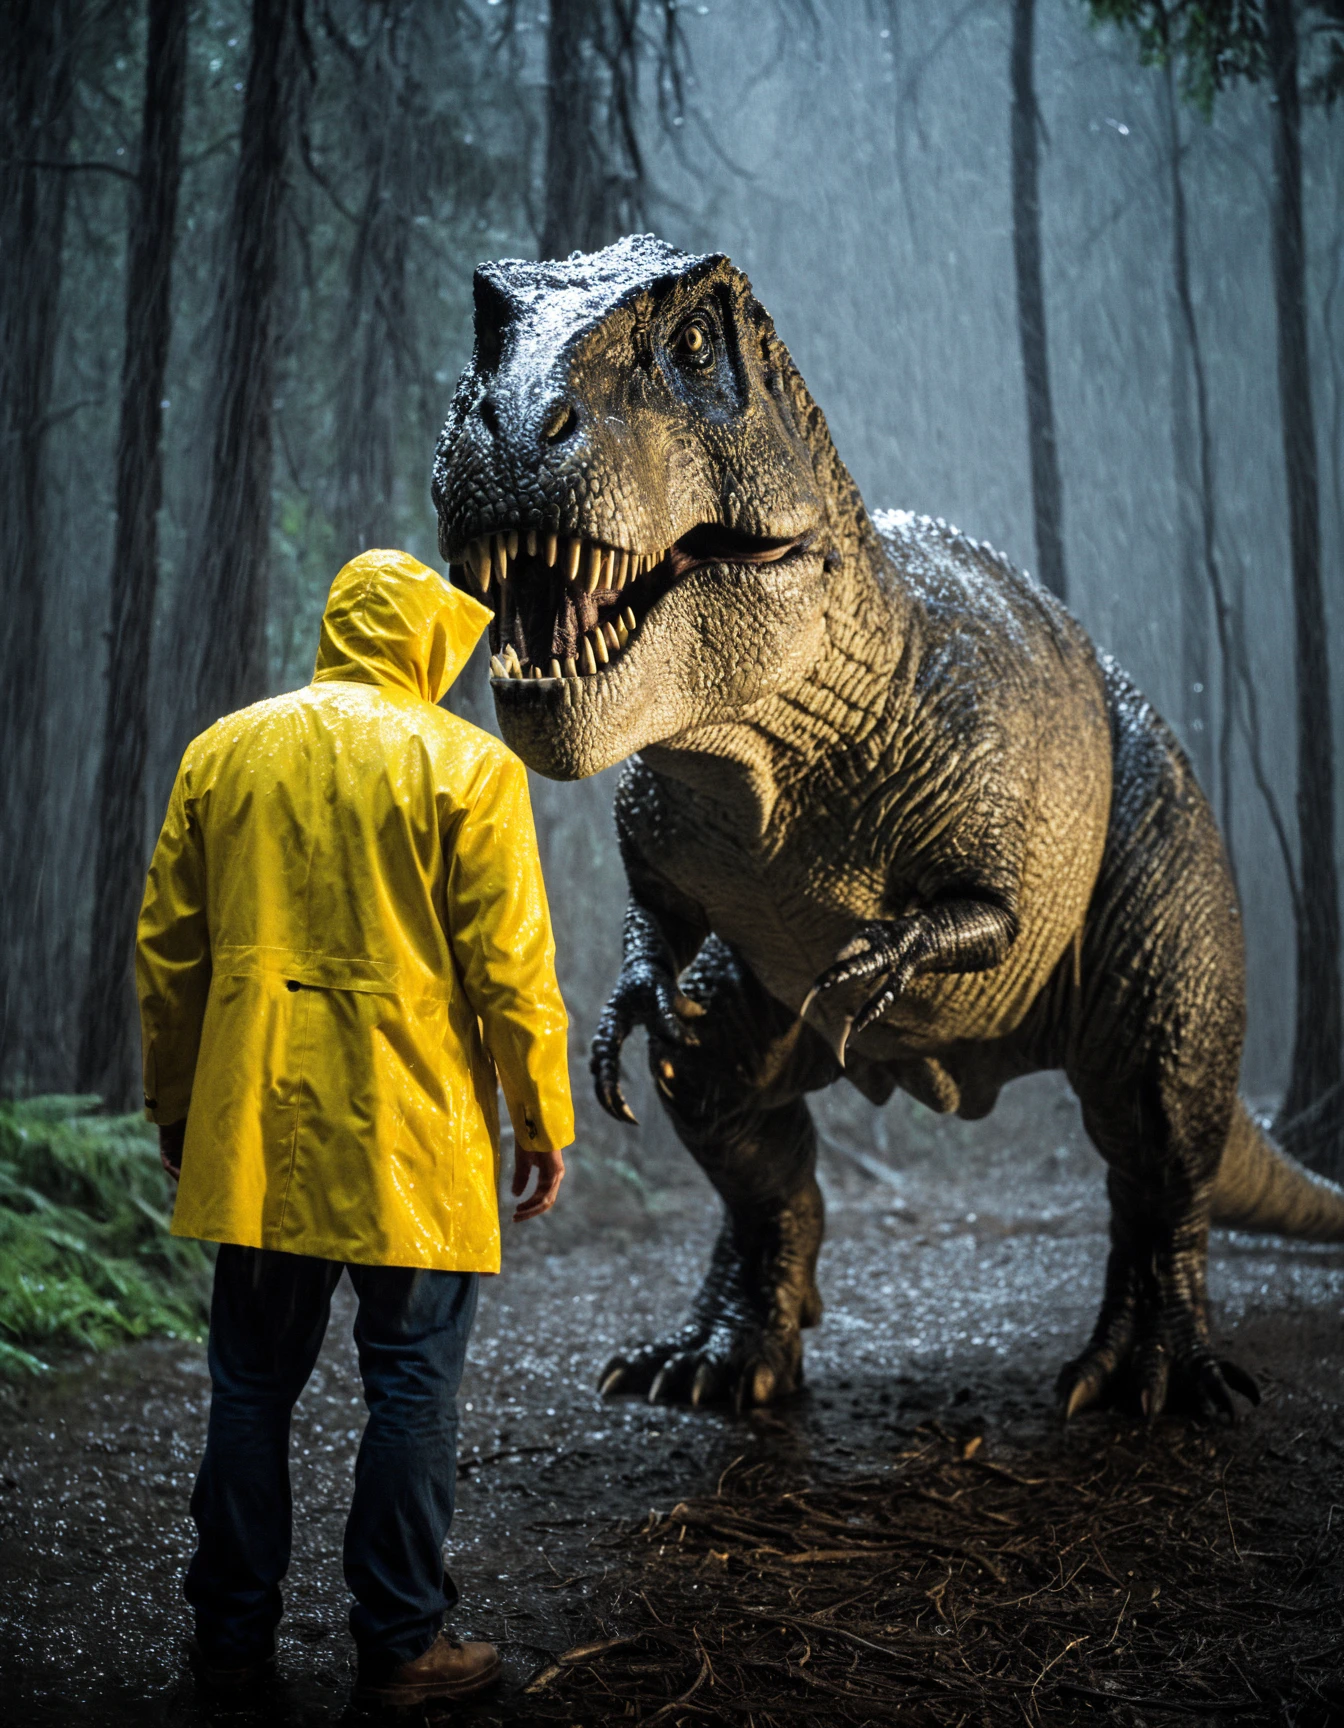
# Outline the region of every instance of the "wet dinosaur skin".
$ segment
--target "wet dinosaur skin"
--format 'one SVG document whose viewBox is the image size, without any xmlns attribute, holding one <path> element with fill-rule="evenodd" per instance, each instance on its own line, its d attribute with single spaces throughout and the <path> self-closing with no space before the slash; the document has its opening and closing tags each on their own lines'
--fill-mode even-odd
<svg viewBox="0 0 1344 1728">
<path fill-rule="evenodd" d="M 434 495 L 451 575 L 495 607 L 493 688 L 503 736 L 536 771 L 565 780 L 626 760 L 614 810 L 630 890 L 622 968 L 592 1044 L 598 1098 L 617 1119 L 633 1121 L 620 1089 L 621 1047 L 635 1025 L 647 1029 L 651 1069 L 671 1122 L 724 1201 L 724 1221 L 702 1289 L 685 1324 L 609 1363 L 602 1387 L 663 1400 L 765 1402 L 801 1384 L 803 1330 L 821 1318 L 815 1271 L 824 1226 L 808 1093 L 845 1077 L 877 1104 L 900 1086 L 937 1111 L 984 1116 L 1006 1080 L 1042 1068 L 1064 1069 L 1107 1170 L 1113 1222 L 1103 1304 L 1092 1337 L 1059 1376 L 1065 1412 L 1113 1397 L 1225 1416 L 1254 1383 L 1209 1347 L 1205 1286 L 1209 1222 L 1344 1240 L 1344 1192 L 1295 1165 L 1252 1121 L 1236 1092 L 1244 1025 L 1243 936 L 1225 854 L 1207 803 L 1167 726 L 1061 605 L 986 545 L 908 512 L 868 514 L 812 399 L 744 276 L 721 256 L 690 257 L 644 235 L 559 263 L 497 262 L 476 272 L 477 344 L 435 455 Z"/>
</svg>

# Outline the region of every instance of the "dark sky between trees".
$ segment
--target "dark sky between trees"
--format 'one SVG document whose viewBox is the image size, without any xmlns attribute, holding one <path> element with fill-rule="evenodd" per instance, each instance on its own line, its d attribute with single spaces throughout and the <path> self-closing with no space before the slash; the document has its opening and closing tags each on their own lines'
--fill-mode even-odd
<svg viewBox="0 0 1344 1728">
<path fill-rule="evenodd" d="M 691 250 L 723 249 L 748 272 L 799 364 L 872 508 L 902 506 L 946 518 L 1038 574 L 1065 571 L 1069 604 L 1181 733 L 1230 831 L 1247 924 L 1251 993 L 1246 1088 L 1272 1101 L 1288 1081 L 1294 1026 L 1295 921 L 1283 849 L 1299 871 L 1294 606 L 1274 272 L 1275 144 L 1269 80 L 1229 80 L 1205 115 L 1180 95 L 1181 69 L 1142 64 L 1135 34 L 1092 24 L 1081 0 L 889 0 L 827 8 L 779 0 L 555 0 L 553 7 L 481 0 L 219 0 L 186 8 L 178 196 L 173 217 L 154 582 L 129 585 L 116 498 L 147 494 L 126 463 L 125 377 L 153 375 L 152 343 L 134 346 L 165 264 L 136 225 L 156 195 L 141 166 L 149 19 L 181 8 L 116 0 L 23 1 L 4 75 L 0 362 L 3 366 L 4 986 L 0 1081 L 8 1091 L 89 1086 L 133 1102 L 134 1042 L 125 966 L 89 930 L 126 924 L 126 868 L 98 888 L 109 806 L 141 871 L 182 744 L 215 711 L 307 678 L 325 589 L 340 563 L 368 544 L 396 544 L 437 563 L 427 478 L 433 439 L 470 346 L 471 269 L 479 258 L 568 250 L 644 226 Z M 1301 109 L 1305 315 L 1317 461 L 1327 672 L 1344 650 L 1344 113 L 1309 101 Z M 623 890 L 609 819 L 610 775 L 579 787 L 533 783 L 574 1036 L 582 1138 L 616 1145 L 582 1085 L 587 1039 L 616 966 Z M 1024 128 L 1034 146 L 1041 318 L 1055 467 L 1054 548 L 1040 545 L 1040 426 L 1030 420 L 1022 322 Z M 108 644 L 122 631 L 125 689 L 145 690 L 143 774 L 119 722 L 108 742 Z M 1328 8 L 1300 7 L 1301 85 L 1329 63 Z M 472 667 L 453 705 L 492 725 L 482 667 Z M 1320 710 L 1320 739 L 1337 745 L 1339 722 Z M 1184 202 L 1184 268 L 1172 214 Z"/>
</svg>

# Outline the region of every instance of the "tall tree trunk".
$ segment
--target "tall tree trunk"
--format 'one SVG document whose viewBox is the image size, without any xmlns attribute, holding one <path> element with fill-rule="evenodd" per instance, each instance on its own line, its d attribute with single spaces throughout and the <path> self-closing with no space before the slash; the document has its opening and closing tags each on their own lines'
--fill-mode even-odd
<svg viewBox="0 0 1344 1728">
<path fill-rule="evenodd" d="M 1207 377 L 1190 279 L 1187 220 L 1174 75 L 1168 63 L 1165 78 L 1165 104 L 1168 135 L 1173 244 L 1173 431 L 1179 487 L 1194 494 L 1198 569 L 1182 569 L 1183 665 L 1192 681 L 1200 678 L 1186 632 L 1193 636 L 1207 666 L 1208 608 L 1212 604 L 1222 673 L 1218 752 L 1218 773 L 1224 841 L 1232 857 L 1233 777 L 1231 755 L 1234 727 L 1242 733 L 1253 778 L 1281 854 L 1296 921 L 1300 918 L 1300 882 L 1287 825 L 1265 762 L 1258 698 L 1246 643 L 1243 608 L 1229 597 L 1217 549 L 1216 493 Z M 1189 435 L 1193 446 L 1182 454 L 1182 440 Z"/>
<path fill-rule="evenodd" d="M 0 929 L 0 1086 L 22 1088 L 29 1075 L 33 1046 L 45 1017 L 43 870 L 47 840 L 43 824 L 46 706 L 44 598 L 50 563 L 46 450 L 56 347 L 68 176 L 34 164 L 65 159 L 73 122 L 75 0 L 15 0 L 6 9 L 6 38 L 0 74 L 0 152 L 7 160 L 0 176 L 0 419 L 0 629 L 3 633 L 0 668 Z"/>
<path fill-rule="evenodd" d="M 348 64 L 351 83 L 351 126 L 357 133 L 367 178 L 350 251 L 346 297 L 338 333 L 339 379 L 327 490 L 341 562 L 369 547 L 393 544 L 392 497 L 398 438 L 414 388 L 408 272 L 416 218 L 430 209 L 427 184 L 435 171 L 425 133 L 433 125 L 419 96 L 415 59 L 418 45 L 415 32 L 422 0 L 386 0 L 370 10 L 370 27 L 363 43 L 340 31 L 330 11 L 323 16 L 326 32 Z"/>
<path fill-rule="evenodd" d="M 642 222 L 644 211 L 644 167 L 634 123 L 638 61 L 637 25 L 639 0 L 551 0 L 548 40 L 547 141 L 544 218 L 540 246 L 542 257 L 560 257 L 575 249 L 587 251 L 602 247 Z"/>
<path fill-rule="evenodd" d="M 1222 698 L 1218 728 L 1216 783 L 1226 844 L 1231 848 L 1233 699 L 1236 676 L 1228 637 L 1229 618 L 1216 544 L 1216 499 L 1206 374 L 1191 285 L 1182 144 L 1173 67 L 1169 61 L 1164 69 L 1162 100 L 1166 135 L 1172 242 L 1172 379 L 1173 445 L 1181 537 L 1181 649 L 1184 737 L 1201 782 L 1211 799 L 1216 793 L 1209 618 L 1212 609 L 1220 645 Z"/>
<path fill-rule="evenodd" d="M 113 1108 L 129 1109 L 136 1096 L 130 962 L 144 867 L 144 781 L 149 719 L 149 660 L 158 572 L 158 516 L 162 493 L 162 401 L 172 322 L 171 284 L 187 58 L 187 0 L 148 0 L 146 76 L 139 163 L 129 249 L 111 592 L 107 705 L 96 799 L 95 877 L 89 968 L 82 1013 L 78 1070 L 80 1089 L 99 1092 Z"/>
<path fill-rule="evenodd" d="M 1335 846 L 1335 800 L 1332 716 L 1327 634 L 1323 597 L 1318 465 L 1307 326 L 1297 34 L 1293 0 L 1265 0 L 1266 41 L 1273 92 L 1273 255 L 1281 419 L 1288 500 L 1293 591 L 1297 730 L 1297 799 L 1301 895 L 1297 932 L 1296 1016 L 1291 1074 L 1281 1116 L 1286 1125 L 1339 1090 L 1344 1073 L 1344 1018 L 1341 1013 L 1340 926 Z"/>
<path fill-rule="evenodd" d="M 212 396 L 216 414 L 205 519 L 190 592 L 184 595 L 181 622 L 189 640 L 200 644 L 198 679 L 187 697 L 194 727 L 264 695 L 267 681 L 266 639 L 277 317 L 282 218 L 287 190 L 287 168 L 307 50 L 303 0 L 253 0 L 250 57 L 243 108 L 240 154 L 227 232 L 227 254 L 219 314 L 219 339 Z"/>
<path fill-rule="evenodd" d="M 1039 574 L 1043 584 L 1062 599 L 1067 597 L 1062 520 L 1062 492 L 1050 385 L 1046 320 L 1042 275 L 1039 188 L 1039 119 L 1033 76 L 1035 0 L 1013 0 L 1011 91 L 1012 222 L 1020 339 L 1026 395 L 1035 530 Z"/>
</svg>

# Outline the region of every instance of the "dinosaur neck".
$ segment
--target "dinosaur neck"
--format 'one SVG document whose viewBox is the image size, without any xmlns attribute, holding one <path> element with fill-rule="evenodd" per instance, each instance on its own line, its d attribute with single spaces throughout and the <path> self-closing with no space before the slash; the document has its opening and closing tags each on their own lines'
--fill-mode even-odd
<svg viewBox="0 0 1344 1728">
<path fill-rule="evenodd" d="M 891 697 L 903 636 L 893 600 L 879 580 L 880 546 L 864 513 L 838 570 L 830 575 L 818 652 L 799 663 L 794 677 L 770 695 L 725 719 L 704 722 L 640 752 L 645 762 L 660 777 L 680 783 L 716 805 L 731 806 L 737 830 L 764 839 L 774 824 L 781 799 L 787 804 L 820 781 L 861 779 L 865 760 L 878 753 L 889 728 Z"/>
</svg>

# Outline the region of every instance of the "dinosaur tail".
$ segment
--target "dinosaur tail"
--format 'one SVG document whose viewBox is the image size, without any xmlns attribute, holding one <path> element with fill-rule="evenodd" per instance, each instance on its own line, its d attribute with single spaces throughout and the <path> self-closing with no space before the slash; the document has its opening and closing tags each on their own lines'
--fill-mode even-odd
<svg viewBox="0 0 1344 1728">
<path fill-rule="evenodd" d="M 1219 1226 L 1318 1241 L 1344 1241 L 1344 1187 L 1307 1169 L 1279 1147 L 1254 1121 L 1243 1102 L 1239 1098 L 1212 1196 L 1211 1222 Z"/>
</svg>

